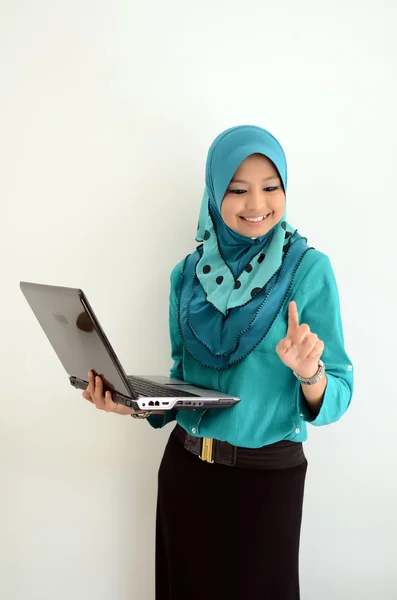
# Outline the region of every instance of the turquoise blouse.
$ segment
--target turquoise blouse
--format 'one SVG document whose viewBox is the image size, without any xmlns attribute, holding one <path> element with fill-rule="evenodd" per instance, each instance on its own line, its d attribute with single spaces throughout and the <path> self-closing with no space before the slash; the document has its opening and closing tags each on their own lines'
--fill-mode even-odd
<svg viewBox="0 0 397 600">
<path fill-rule="evenodd" d="M 196 385 L 221 391 L 241 398 L 241 402 L 232 408 L 201 411 L 171 411 L 164 416 L 154 415 L 147 419 L 153 428 L 160 428 L 175 419 L 191 435 L 226 441 L 233 445 L 251 448 L 261 447 L 284 439 L 299 442 L 307 440 L 307 423 L 317 426 L 328 425 L 340 419 L 350 405 L 353 391 L 353 367 L 345 349 L 338 290 L 331 263 L 326 255 L 316 250 L 310 250 L 304 257 L 297 271 L 289 298 L 297 303 L 301 323 L 307 323 L 326 345 L 322 358 L 326 366 L 327 384 L 322 406 L 317 416 L 312 415 L 303 395 L 300 384 L 291 370 L 282 363 L 275 350 L 278 341 L 285 337 L 287 329 L 287 303 L 281 312 L 263 341 L 246 358 L 224 371 L 204 367 L 188 354 L 183 344 L 178 325 L 178 295 L 184 261 L 175 266 L 171 276 L 169 320 L 172 356 L 174 363 L 171 369 L 171 377 L 181 379 Z"/>
</svg>

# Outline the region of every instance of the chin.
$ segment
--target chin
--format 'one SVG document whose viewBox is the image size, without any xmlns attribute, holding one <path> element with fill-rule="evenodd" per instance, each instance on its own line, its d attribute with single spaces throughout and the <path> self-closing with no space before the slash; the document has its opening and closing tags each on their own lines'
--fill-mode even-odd
<svg viewBox="0 0 397 600">
<path fill-rule="evenodd" d="M 267 234 L 274 226 L 274 222 L 270 222 L 260 227 L 255 227 L 247 226 L 243 224 L 239 224 L 238 232 L 246 237 L 252 238 L 256 238 L 261 237 Z"/>
</svg>

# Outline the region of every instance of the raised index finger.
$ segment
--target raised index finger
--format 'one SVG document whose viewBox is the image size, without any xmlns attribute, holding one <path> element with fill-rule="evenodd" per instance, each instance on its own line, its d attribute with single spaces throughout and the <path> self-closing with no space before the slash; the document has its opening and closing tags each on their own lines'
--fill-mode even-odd
<svg viewBox="0 0 397 600">
<path fill-rule="evenodd" d="M 289 304 L 288 311 L 288 334 L 290 334 L 294 332 L 299 326 L 299 317 L 297 305 L 295 301 L 291 301 Z"/>
</svg>

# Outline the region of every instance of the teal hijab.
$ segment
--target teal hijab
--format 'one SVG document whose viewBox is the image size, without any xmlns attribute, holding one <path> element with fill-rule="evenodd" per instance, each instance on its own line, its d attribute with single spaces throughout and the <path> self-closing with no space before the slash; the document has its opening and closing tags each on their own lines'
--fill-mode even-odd
<svg viewBox="0 0 397 600">
<path fill-rule="evenodd" d="M 264 236 L 254 239 L 248 238 L 229 228 L 224 222 L 221 215 L 221 205 L 230 182 L 241 163 L 250 155 L 261 154 L 270 159 L 277 169 L 285 191 L 287 187 L 287 165 L 284 152 L 278 141 L 266 130 L 253 126 L 241 126 L 226 130 L 216 138 L 209 149 L 206 166 L 206 184 L 202 200 L 196 239 L 200 244 L 194 253 L 188 256 L 185 262 L 179 297 L 179 322 L 181 335 L 187 351 L 200 363 L 210 368 L 225 369 L 247 356 L 265 336 L 285 303 L 297 269 L 304 255 L 309 249 L 304 238 L 286 222 L 286 215 Z"/>
</svg>

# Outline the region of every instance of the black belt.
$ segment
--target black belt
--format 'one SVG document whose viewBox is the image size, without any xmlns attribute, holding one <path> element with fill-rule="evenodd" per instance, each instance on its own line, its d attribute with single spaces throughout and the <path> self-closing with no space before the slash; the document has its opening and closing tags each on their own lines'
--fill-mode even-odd
<svg viewBox="0 0 397 600">
<path fill-rule="evenodd" d="M 209 463 L 217 463 L 228 466 L 253 469 L 279 469 L 295 467 L 305 462 L 305 457 L 302 442 L 281 441 L 264 447 L 252 449 L 234 446 L 228 443 L 208 438 L 200 438 L 192 436 L 185 431 L 181 426 L 177 425 L 171 435 L 188 451 L 197 456 L 202 460 Z"/>
</svg>

